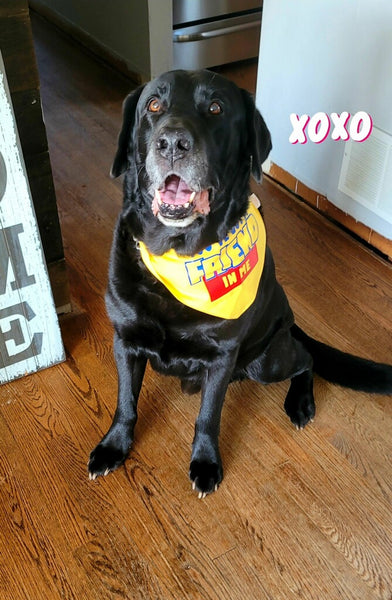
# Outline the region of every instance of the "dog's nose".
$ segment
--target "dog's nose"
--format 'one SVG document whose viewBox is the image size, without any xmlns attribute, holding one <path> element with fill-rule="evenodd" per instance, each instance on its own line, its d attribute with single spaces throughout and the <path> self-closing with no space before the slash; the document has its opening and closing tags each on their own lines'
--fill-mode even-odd
<svg viewBox="0 0 392 600">
<path fill-rule="evenodd" d="M 186 129 L 174 128 L 166 128 L 161 131 L 156 143 L 156 147 L 160 154 L 166 159 L 175 161 L 182 158 L 192 149 L 193 141 L 191 134 Z"/>
</svg>

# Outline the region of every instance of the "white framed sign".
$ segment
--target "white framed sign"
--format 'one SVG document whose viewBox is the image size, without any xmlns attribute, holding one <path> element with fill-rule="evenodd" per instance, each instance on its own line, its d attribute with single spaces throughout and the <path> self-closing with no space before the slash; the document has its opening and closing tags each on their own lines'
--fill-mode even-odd
<svg viewBox="0 0 392 600">
<path fill-rule="evenodd" d="M 3 61 L 0 52 L 0 384 L 58 363 L 64 360 L 64 351 L 59 327 L 31 196 L 11 102 Z"/>
</svg>

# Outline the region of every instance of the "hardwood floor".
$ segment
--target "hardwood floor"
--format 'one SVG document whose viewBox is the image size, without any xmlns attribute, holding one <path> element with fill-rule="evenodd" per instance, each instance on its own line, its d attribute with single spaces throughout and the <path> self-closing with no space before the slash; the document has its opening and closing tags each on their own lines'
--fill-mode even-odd
<svg viewBox="0 0 392 600">
<path fill-rule="evenodd" d="M 347 391 L 317 379 L 315 385 L 317 412 L 315 422 L 299 433 L 292 427 L 282 408 L 287 383 L 264 387 L 246 381 L 230 386 L 223 414 L 221 443 L 226 477 L 218 492 L 202 501 L 192 492 L 187 473 L 198 396 L 184 397 L 177 381 L 157 375 L 149 369 L 142 389 L 136 439 L 129 461 L 113 475 L 89 482 L 86 467 L 88 454 L 109 426 L 115 405 L 116 375 L 112 352 L 112 329 L 105 312 L 104 297 L 112 229 L 121 204 L 121 182 L 108 177 L 121 119 L 121 104 L 130 84 L 86 55 L 39 20 L 33 20 L 45 116 L 73 300 L 74 312 L 60 320 L 68 360 L 60 365 L 1 387 L 0 413 L 0 597 L 5 600 L 181 599 L 324 600 L 392 600 L 392 436 L 392 399 Z M 385 362 L 392 362 L 392 267 L 320 216 L 266 180 L 255 188 L 263 202 L 268 232 L 279 274 L 301 326 L 327 343 Z"/>
</svg>

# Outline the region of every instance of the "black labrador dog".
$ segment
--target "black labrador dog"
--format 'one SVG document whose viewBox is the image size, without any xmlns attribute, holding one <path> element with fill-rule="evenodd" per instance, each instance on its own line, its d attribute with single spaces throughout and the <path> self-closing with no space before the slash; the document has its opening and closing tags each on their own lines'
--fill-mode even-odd
<svg viewBox="0 0 392 600">
<path fill-rule="evenodd" d="M 231 381 L 246 378 L 265 384 L 291 379 L 291 384 L 283 407 L 296 428 L 303 428 L 315 415 L 313 392 L 313 371 L 330 381 L 359 390 L 392 394 L 392 367 L 360 359 L 331 348 L 309 337 L 296 325 L 284 291 L 276 280 L 272 255 L 266 243 L 261 213 L 249 199 L 249 181 L 251 173 L 258 182 L 261 178 L 261 165 L 271 150 L 270 134 L 249 93 L 217 74 L 207 71 L 175 71 L 166 73 L 131 93 L 125 100 L 122 127 L 112 171 L 113 178 L 125 173 L 123 207 L 115 231 L 110 263 L 107 308 L 115 329 L 114 348 L 119 380 L 117 409 L 110 429 L 91 454 L 88 467 L 91 480 L 114 470 L 125 461 L 132 443 L 137 414 L 137 404 L 147 360 L 159 372 L 180 377 L 183 391 L 191 393 L 201 392 L 201 407 L 196 421 L 190 467 L 190 479 L 201 497 L 216 490 L 222 479 L 223 473 L 218 441 L 222 408 L 227 387 Z"/>
</svg>

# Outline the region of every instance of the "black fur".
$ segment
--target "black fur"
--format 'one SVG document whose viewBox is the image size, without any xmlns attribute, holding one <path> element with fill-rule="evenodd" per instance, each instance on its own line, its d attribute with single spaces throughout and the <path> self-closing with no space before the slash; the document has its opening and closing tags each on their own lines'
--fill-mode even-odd
<svg viewBox="0 0 392 600">
<path fill-rule="evenodd" d="M 174 247 L 178 254 L 192 255 L 214 242 L 221 240 L 247 211 L 250 174 L 261 180 L 261 165 L 271 150 L 270 134 L 250 95 L 222 77 L 208 71 L 196 72 L 169 72 L 129 95 L 124 104 L 124 121 L 112 170 L 113 177 L 125 172 L 124 205 L 115 231 L 110 264 L 107 308 L 115 329 L 114 346 L 119 382 L 117 409 L 109 431 L 91 454 L 89 464 L 90 477 L 106 474 L 124 462 L 131 446 L 137 414 L 137 403 L 147 359 L 155 370 L 179 377 L 184 391 L 193 393 L 201 391 L 201 406 L 195 427 L 189 478 L 201 495 L 214 491 L 222 480 L 223 472 L 218 442 L 221 412 L 227 387 L 234 379 L 249 378 L 265 384 L 291 378 L 291 384 L 285 403 L 285 409 L 292 422 L 299 428 L 304 427 L 315 415 L 312 385 L 313 369 L 327 379 L 352 388 L 392 394 L 392 367 L 366 361 L 341 353 L 310 338 L 295 325 L 293 315 L 281 286 L 277 283 L 272 255 L 267 247 L 264 268 L 257 296 L 251 307 L 237 320 L 225 320 L 204 314 L 179 303 L 161 283 L 154 279 L 141 260 L 136 240 L 143 241 L 154 254 L 161 254 Z M 171 226 L 160 221 L 151 210 L 154 190 L 160 177 L 173 172 L 209 192 L 210 214 L 199 214 L 185 227 Z M 157 99 L 159 110 L 149 104 Z"/>
</svg>

